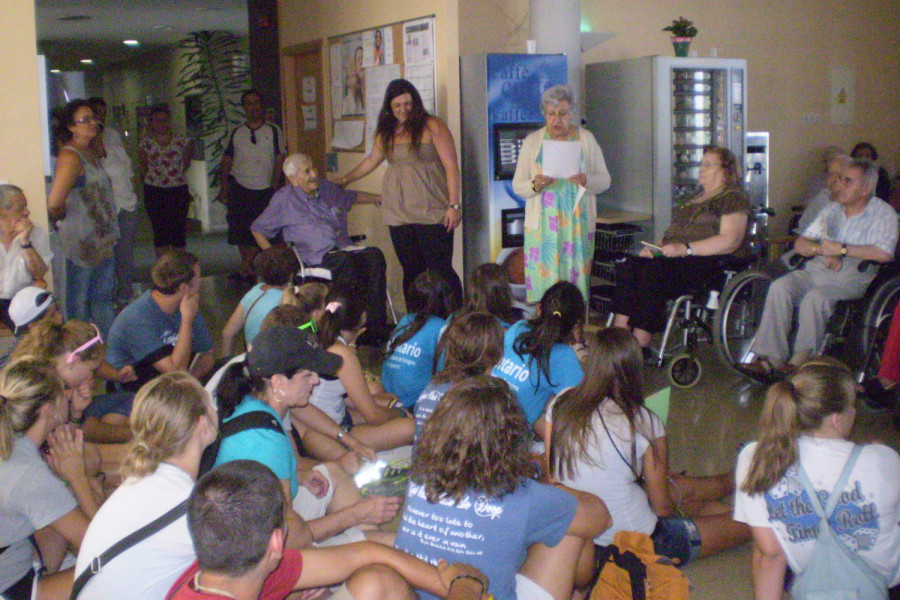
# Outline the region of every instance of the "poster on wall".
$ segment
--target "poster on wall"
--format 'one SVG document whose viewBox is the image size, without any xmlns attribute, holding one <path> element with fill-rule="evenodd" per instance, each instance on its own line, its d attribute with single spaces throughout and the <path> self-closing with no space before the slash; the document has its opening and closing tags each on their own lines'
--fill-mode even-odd
<svg viewBox="0 0 900 600">
<path fill-rule="evenodd" d="M 366 108 L 365 131 L 365 153 L 370 153 L 373 146 L 378 116 L 384 100 L 384 95 L 388 84 L 393 80 L 401 77 L 401 70 L 400 65 L 392 65 L 376 66 L 366 68 Z"/>
<path fill-rule="evenodd" d="M 365 76 L 363 61 L 363 33 L 352 34 L 342 39 L 343 78 L 342 95 L 342 109 L 340 114 L 344 116 L 355 116 L 364 114 Z"/>
<path fill-rule="evenodd" d="M 855 115 L 855 72 L 852 65 L 831 65 L 829 73 L 830 93 L 830 124 L 847 125 L 853 122 Z"/>
<path fill-rule="evenodd" d="M 335 118 L 339 118 L 342 114 L 343 84 L 343 73 L 342 46 L 338 44 L 331 46 L 330 51 L 331 95 L 331 115 Z"/>
<path fill-rule="evenodd" d="M 377 66 L 394 64 L 393 47 L 393 32 L 392 27 L 381 27 L 364 32 L 364 66 Z"/>
<path fill-rule="evenodd" d="M 434 17 L 423 18 L 403 23 L 403 40 L 405 71 L 405 78 L 411 82 L 419 92 L 426 110 L 430 113 L 435 113 L 435 80 L 434 57 Z"/>
</svg>

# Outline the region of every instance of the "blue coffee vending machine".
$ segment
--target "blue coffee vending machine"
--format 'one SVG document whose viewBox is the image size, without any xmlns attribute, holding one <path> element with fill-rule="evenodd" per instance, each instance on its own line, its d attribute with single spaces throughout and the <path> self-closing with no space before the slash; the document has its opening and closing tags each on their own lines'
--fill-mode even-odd
<svg viewBox="0 0 900 600">
<path fill-rule="evenodd" d="M 528 134 L 545 124 L 539 106 L 542 93 L 552 86 L 567 83 L 567 58 L 561 54 L 483 54 L 461 57 L 462 133 L 462 174 L 464 269 L 466 276 L 477 266 L 486 262 L 502 262 L 514 250 L 522 247 L 524 239 L 524 200 L 512 191 L 512 182 L 521 143 Z"/>
</svg>

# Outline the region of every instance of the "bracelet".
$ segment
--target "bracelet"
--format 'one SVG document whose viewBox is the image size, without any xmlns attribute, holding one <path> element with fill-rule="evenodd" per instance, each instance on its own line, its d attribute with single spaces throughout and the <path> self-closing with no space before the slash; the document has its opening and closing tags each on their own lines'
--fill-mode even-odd
<svg viewBox="0 0 900 600">
<path fill-rule="evenodd" d="M 343 429 L 339 429 L 339 432 L 335 435 L 335 439 L 340 443 L 343 439 L 345 435 Z"/>
<path fill-rule="evenodd" d="M 457 575 L 452 579 L 448 588 L 452 588 L 453 584 L 458 580 L 463 579 L 467 579 L 475 581 L 479 583 L 481 587 L 479 594 L 483 594 L 486 588 L 484 582 L 480 579 L 472 575 L 466 573 Z"/>
<path fill-rule="evenodd" d="M 21 248 L 25 249 L 29 249 L 33 248 L 33 244 L 30 242 L 26 244 L 20 244 Z"/>
<path fill-rule="evenodd" d="M 86 416 L 82 412 L 82 416 L 78 418 L 73 417 L 71 414 L 68 417 L 68 422 L 77 425 L 83 425 L 86 419 Z"/>
</svg>

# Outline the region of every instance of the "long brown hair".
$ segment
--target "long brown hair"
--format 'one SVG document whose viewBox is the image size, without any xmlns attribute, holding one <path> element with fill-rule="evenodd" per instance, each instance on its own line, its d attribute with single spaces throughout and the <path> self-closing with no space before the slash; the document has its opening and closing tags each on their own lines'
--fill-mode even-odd
<svg viewBox="0 0 900 600">
<path fill-rule="evenodd" d="M 380 139 L 384 154 L 389 155 L 394 143 L 395 129 L 398 123 L 390 103 L 397 97 L 404 94 L 410 94 L 412 101 L 412 109 L 404 126 L 404 132 L 409 133 L 411 139 L 410 146 L 413 150 L 418 151 L 429 114 L 424 107 L 420 94 L 413 84 L 404 79 L 395 79 L 388 84 L 381 109 L 378 116 L 376 134 Z"/>
<path fill-rule="evenodd" d="M 506 269 L 502 266 L 495 263 L 486 263 L 477 267 L 468 278 L 464 294 L 463 307 L 459 310 L 460 315 L 478 311 L 489 313 L 504 322 L 510 324 L 517 320 L 513 306 L 513 298 L 510 286 L 510 281 Z"/>
<path fill-rule="evenodd" d="M 817 358 L 806 362 L 793 374 L 785 380 L 772 385 L 767 393 L 760 419 L 760 437 L 747 475 L 740 488 L 751 495 L 765 492 L 783 478 L 789 467 L 799 460 L 798 439 L 801 434 L 817 430 L 830 415 L 843 412 L 855 402 L 855 383 L 849 369 L 837 360 L 825 358 Z"/>
<path fill-rule="evenodd" d="M 458 501 L 471 490 L 497 499 L 514 491 L 533 470 L 530 460 L 529 428 L 521 407 L 505 382 L 492 376 L 480 375 L 464 381 L 453 388 L 442 398 L 431 418 L 425 422 L 410 473 L 411 480 L 424 486 L 427 499 L 432 503 L 444 498 Z"/>
<path fill-rule="evenodd" d="M 633 441 L 636 427 L 635 423 L 643 403 L 641 350 L 634 338 L 626 329 L 612 327 L 597 332 L 595 344 L 590 348 L 584 371 L 585 376 L 579 385 L 561 396 L 554 406 L 551 452 L 551 462 L 554 472 L 564 477 L 574 477 L 577 459 L 586 456 L 588 443 L 594 434 L 592 425 L 593 417 L 607 398 L 619 407 L 628 420 Z"/>
<path fill-rule="evenodd" d="M 471 377 L 483 374 L 502 359 L 503 353 L 504 332 L 496 317 L 484 312 L 473 312 L 454 319 L 441 337 L 436 353 L 436 358 L 446 351 L 444 368 L 432 378 L 437 382 L 456 382 Z"/>
</svg>

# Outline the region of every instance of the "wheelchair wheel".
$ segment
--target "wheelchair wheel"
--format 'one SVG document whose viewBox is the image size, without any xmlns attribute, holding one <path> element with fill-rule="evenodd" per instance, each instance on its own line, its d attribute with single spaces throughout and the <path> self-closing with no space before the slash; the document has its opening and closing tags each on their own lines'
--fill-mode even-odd
<svg viewBox="0 0 900 600">
<path fill-rule="evenodd" d="M 865 357 L 863 368 L 866 377 L 876 376 L 880 365 L 881 354 L 889 332 L 894 310 L 900 298 L 900 277 L 894 277 L 881 284 L 866 304 L 863 314 L 862 327 L 859 350 L 861 356 Z"/>
<path fill-rule="evenodd" d="M 715 349 L 720 361 L 736 372 L 734 368 L 746 355 L 750 348 L 760 324 L 766 296 L 773 277 L 762 270 L 746 270 L 734 276 L 725 287 L 720 297 L 720 306 L 713 320 L 713 340 Z"/>
<path fill-rule="evenodd" d="M 675 356 L 670 360 L 667 371 L 669 380 L 674 386 L 681 388 L 688 388 L 692 387 L 698 383 L 702 375 L 702 366 L 699 360 L 691 353 L 684 353 Z"/>
</svg>

